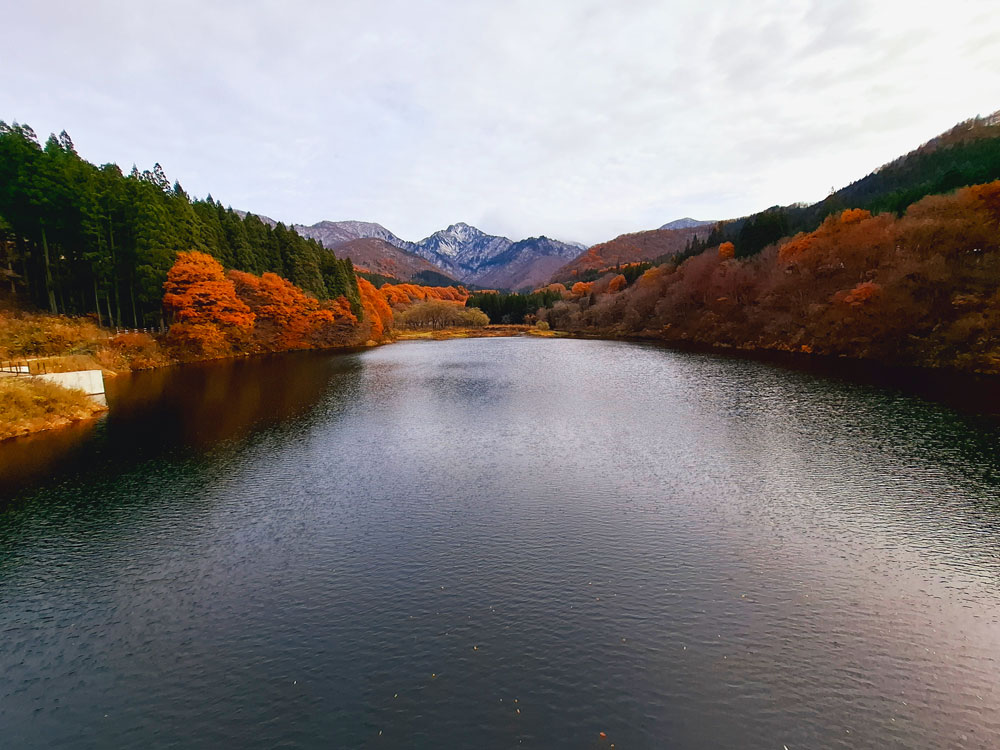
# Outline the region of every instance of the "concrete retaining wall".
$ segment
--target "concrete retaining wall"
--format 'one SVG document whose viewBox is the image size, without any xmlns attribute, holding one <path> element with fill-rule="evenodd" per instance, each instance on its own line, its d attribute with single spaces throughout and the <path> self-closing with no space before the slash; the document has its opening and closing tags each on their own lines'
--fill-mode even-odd
<svg viewBox="0 0 1000 750">
<path fill-rule="evenodd" d="M 98 369 L 69 372 L 40 374 L 34 377 L 52 382 L 67 388 L 82 390 L 101 404 L 106 405 L 105 388 L 102 370 Z"/>
</svg>

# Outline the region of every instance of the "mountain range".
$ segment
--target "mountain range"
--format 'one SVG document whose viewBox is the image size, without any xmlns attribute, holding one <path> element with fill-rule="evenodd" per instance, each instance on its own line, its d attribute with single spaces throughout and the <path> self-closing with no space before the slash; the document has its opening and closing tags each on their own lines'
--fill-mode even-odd
<svg viewBox="0 0 1000 750">
<path fill-rule="evenodd" d="M 531 288 L 546 283 L 554 271 L 586 250 L 585 244 L 563 242 L 543 236 L 514 241 L 506 237 L 488 234 L 473 226 L 460 222 L 438 231 L 417 242 L 405 241 L 380 224 L 359 221 L 322 221 L 312 225 L 292 225 L 301 235 L 321 242 L 339 255 L 350 258 L 361 268 L 405 281 L 431 279 L 435 272 L 458 282 L 484 287 L 511 289 Z"/>
<path fill-rule="evenodd" d="M 543 235 L 515 241 L 503 236 L 489 234 L 464 222 L 455 223 L 416 242 L 404 240 L 379 223 L 360 221 L 321 221 L 311 225 L 296 224 L 290 225 L 299 235 L 316 240 L 342 257 L 349 257 L 359 269 L 407 282 L 440 285 L 459 283 L 485 288 L 520 290 L 536 288 L 553 280 L 570 280 L 581 272 L 682 252 L 691 237 L 704 237 L 716 223 L 686 217 L 666 223 L 658 229 L 625 235 L 590 248 L 581 243 L 556 240 Z M 273 226 L 277 223 L 266 215 L 257 217 Z"/>
<path fill-rule="evenodd" d="M 381 225 L 373 222 L 353 221 L 321 221 L 310 226 L 298 224 L 291 225 L 293 229 L 303 236 L 320 241 L 326 248 L 334 248 L 350 241 L 365 238 L 372 238 L 381 240 L 396 248 L 411 251 L 412 243 L 403 240 Z"/>
</svg>

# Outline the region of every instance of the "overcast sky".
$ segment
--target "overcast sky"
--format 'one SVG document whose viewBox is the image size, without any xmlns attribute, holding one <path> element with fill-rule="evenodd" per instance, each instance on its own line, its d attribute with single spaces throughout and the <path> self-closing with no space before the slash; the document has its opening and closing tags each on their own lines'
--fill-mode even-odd
<svg viewBox="0 0 1000 750">
<path fill-rule="evenodd" d="M 377 221 L 406 239 L 417 239 L 458 220 L 514 238 L 540 234 L 592 243 L 685 216 L 708 219 L 742 215 L 779 203 L 815 201 L 965 118 L 1000 109 L 1000 26 L 993 1 L 916 2 L 756 0 L 745 2 L 519 0 L 268 2 L 50 0 L 7 5 L 0 61 L 0 119 L 30 124 L 42 137 L 66 128 L 84 159 L 146 169 L 157 161 L 190 192 L 288 222 L 349 219 Z"/>
</svg>

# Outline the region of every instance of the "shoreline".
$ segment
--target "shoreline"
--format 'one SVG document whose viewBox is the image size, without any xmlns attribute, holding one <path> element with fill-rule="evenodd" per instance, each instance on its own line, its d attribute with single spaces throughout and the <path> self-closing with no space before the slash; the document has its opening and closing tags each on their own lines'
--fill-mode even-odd
<svg viewBox="0 0 1000 750">
<path fill-rule="evenodd" d="M 4 375 L 0 381 L 0 395 L 5 403 L 0 404 L 0 414 L 4 417 L 0 427 L 0 443 L 49 431 L 56 430 L 97 420 L 109 411 L 109 407 L 81 390 L 68 388 L 33 376 L 21 375 Z M 8 410 L 13 416 L 7 415 Z"/>
<path fill-rule="evenodd" d="M 687 340 L 673 340 L 654 335 L 628 335 L 607 331 L 544 330 L 528 324 L 500 324 L 477 328 L 450 328 L 434 330 L 397 330 L 392 337 L 381 341 L 317 349 L 292 349 L 275 352 L 250 352 L 234 356 L 167 361 L 155 366 L 125 371 L 102 370 L 106 378 L 117 378 L 139 372 L 228 360 L 237 360 L 305 352 L 346 354 L 405 341 L 440 341 L 474 338 L 527 337 L 614 341 L 648 344 L 672 351 L 712 355 L 775 364 L 799 371 L 838 375 L 862 381 L 875 382 L 882 386 L 896 386 L 922 392 L 921 385 L 929 385 L 937 381 L 966 380 L 980 399 L 984 392 L 993 398 L 987 398 L 980 413 L 992 416 L 1000 415 L 1000 373 L 970 371 L 951 366 L 916 365 L 887 362 L 877 359 L 807 352 L 774 348 L 744 347 Z M 14 433 L 0 438 L 0 444 L 39 434 L 98 421 L 107 415 L 109 407 L 96 405 L 90 414 L 82 415 L 53 413 L 45 423 L 29 420 Z M 935 400 L 948 401 L 935 394 Z"/>
</svg>

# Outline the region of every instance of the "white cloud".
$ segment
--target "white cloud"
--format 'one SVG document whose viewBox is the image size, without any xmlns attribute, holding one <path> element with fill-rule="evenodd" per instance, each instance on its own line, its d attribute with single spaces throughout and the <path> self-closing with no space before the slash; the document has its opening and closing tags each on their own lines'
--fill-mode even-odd
<svg viewBox="0 0 1000 750">
<path fill-rule="evenodd" d="M 993 110 L 1000 51 L 989 2 L 870 3 L 848 0 L 725 2 L 409 2 L 113 2 L 22 4 L 8 9 L 5 63 L 0 69 L 0 117 L 30 123 L 39 133 L 68 129 L 86 159 L 147 167 L 157 160 L 190 191 L 291 222 L 354 218 L 379 221 L 403 237 L 418 238 L 460 219 L 515 237 L 540 234 L 593 242 L 686 215 L 712 219 L 740 215 L 777 203 L 818 199 L 964 118 Z"/>
</svg>

